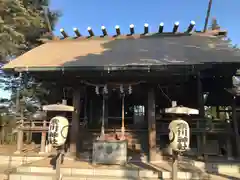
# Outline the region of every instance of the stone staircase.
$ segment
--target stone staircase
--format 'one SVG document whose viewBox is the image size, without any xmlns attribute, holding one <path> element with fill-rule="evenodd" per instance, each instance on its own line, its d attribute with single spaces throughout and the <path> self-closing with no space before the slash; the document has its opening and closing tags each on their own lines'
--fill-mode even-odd
<svg viewBox="0 0 240 180">
<path fill-rule="evenodd" d="M 146 170 L 126 169 L 115 169 L 107 168 L 109 169 L 95 168 L 90 168 L 92 169 L 86 168 L 87 169 L 81 168 L 61 168 L 61 179 L 64 180 L 93 180 L 98 179 L 105 180 L 135 180 L 139 179 L 146 180 L 155 180 L 159 179 L 159 175 L 151 171 Z M 16 180 L 29 179 L 34 177 L 35 180 L 42 180 L 40 179 L 48 180 L 52 180 L 55 176 L 56 171 L 54 170 L 50 167 L 41 167 L 27 166 L 23 166 L 18 168 L 17 167 L 16 172 L 15 172 L 9 175 L 9 180 Z"/>
<path fill-rule="evenodd" d="M 146 159 L 142 159 L 138 157 L 135 159 L 134 157 L 140 154 L 145 154 L 148 146 L 147 136 L 146 132 L 135 132 L 131 134 L 132 138 L 132 142 L 129 142 L 129 147 L 130 151 L 129 156 L 131 157 L 127 166 L 103 166 L 101 165 L 93 166 L 89 163 L 76 161 L 70 158 L 66 157 L 63 165 L 61 165 L 61 180 L 93 180 L 97 179 L 102 180 L 154 180 L 160 179 L 165 180 L 171 180 L 171 163 L 163 161 L 153 165 L 146 163 Z M 41 157 L 22 157 L 18 156 L 8 157 L 2 156 L 4 157 L 0 157 L 2 165 L 6 164 L 11 160 L 13 169 L 7 173 L 7 176 L 0 176 L 0 180 L 25 180 L 33 178 L 37 180 L 40 178 L 46 180 L 54 180 L 56 171 L 49 164 L 50 159 Z M 219 165 L 219 163 L 206 163 L 189 160 L 180 160 L 179 165 L 178 180 L 199 179 L 209 179 L 209 177 L 205 171 L 216 174 L 217 173 L 225 173 L 230 172 L 235 173 L 239 173 L 239 163 L 231 164 Z M 87 160 L 91 159 L 92 142 L 100 133 L 85 132 L 81 146 L 81 154 L 86 152 L 86 156 L 79 155 L 84 158 L 81 160 Z"/>
<path fill-rule="evenodd" d="M 86 162 L 73 160 L 70 158 L 66 157 L 64 162 L 61 166 L 61 176 L 63 180 L 94 180 L 96 179 L 103 180 L 155 180 L 159 179 L 166 180 L 171 180 L 171 163 L 167 162 L 163 162 L 159 164 L 137 163 L 129 163 L 125 166 L 111 165 L 112 166 L 104 165 L 96 165 L 94 166 Z M 36 157 L 29 157 L 27 158 L 14 156 L 12 159 L 12 168 L 7 167 L 7 162 L 9 157 L 2 157 L 2 163 L 0 169 L 2 169 L 0 176 L 0 180 L 18 180 L 33 179 L 39 180 L 43 178 L 46 180 L 51 180 L 55 179 L 55 174 L 56 172 L 50 164 L 50 158 Z M 199 179 L 203 180 L 206 179 L 212 179 L 208 173 L 216 175 L 218 174 L 225 175 L 230 173 L 236 176 L 240 175 L 239 170 L 239 163 L 235 162 L 222 162 L 208 163 L 185 160 L 180 160 L 179 165 L 178 180 L 185 180 L 192 179 L 190 180 Z M 6 170 L 4 170 L 4 165 L 6 162 Z M 209 173 L 204 172 L 206 171 Z"/>
<path fill-rule="evenodd" d="M 81 179 L 88 180 L 96 180 L 94 179 L 107 180 L 154 180 L 161 179 L 167 180 L 171 179 L 171 168 L 169 164 L 164 163 L 156 165 L 149 164 L 145 163 L 130 163 L 125 166 L 111 165 L 96 165 L 94 166 L 86 162 L 82 162 L 76 161 L 66 158 L 64 162 L 61 166 L 61 174 L 62 180 L 77 180 Z M 50 159 L 46 159 L 40 160 L 26 164 L 23 164 L 14 168 L 9 173 L 6 179 L 13 180 L 22 180 L 34 178 L 36 180 L 44 178 L 44 180 L 54 180 L 56 171 L 49 163 Z M 194 170 L 195 171 L 187 171 L 180 169 L 178 173 L 178 180 L 185 179 L 183 180 L 192 179 L 203 179 L 203 172 Z"/>
</svg>

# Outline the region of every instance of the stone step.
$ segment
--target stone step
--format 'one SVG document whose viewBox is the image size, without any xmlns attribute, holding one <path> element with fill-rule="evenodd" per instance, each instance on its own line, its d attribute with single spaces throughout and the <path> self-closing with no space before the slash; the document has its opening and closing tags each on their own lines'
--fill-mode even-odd
<svg viewBox="0 0 240 180">
<path fill-rule="evenodd" d="M 94 175 L 69 175 L 61 174 L 61 180 L 160 180 L 170 180 L 171 178 L 171 172 L 167 172 L 167 171 L 162 173 L 162 177 L 155 178 L 153 177 L 132 177 L 124 176 L 120 177 L 114 176 Z M 9 178 L 7 179 L 12 180 L 26 180 L 34 178 L 34 180 L 43 180 L 41 179 L 48 180 L 55 180 L 55 174 L 51 173 L 26 173 L 20 172 L 22 173 L 17 172 L 19 173 L 13 173 L 8 176 Z M 202 180 L 206 179 L 201 175 L 199 174 L 195 174 L 188 172 L 178 172 L 178 180 Z M 4 177 L 6 178 L 7 176 L 5 175 Z"/>
<path fill-rule="evenodd" d="M 116 180 L 126 180 L 130 179 L 139 180 L 143 179 L 144 180 L 167 179 L 171 179 L 171 172 L 169 171 L 163 171 L 155 172 L 150 170 L 146 170 L 126 169 L 128 168 L 122 169 L 115 169 L 93 168 L 89 169 L 79 168 L 61 168 L 61 173 L 64 178 L 62 179 L 67 180 L 74 180 L 78 178 L 81 179 L 81 178 L 90 179 L 101 179 L 111 180 L 109 179 Z M 17 180 L 21 180 L 17 178 L 18 176 L 23 177 L 20 179 L 23 180 L 22 178 L 28 178 L 37 176 L 43 178 L 43 176 L 48 176 L 47 179 L 51 179 L 50 178 L 55 176 L 56 170 L 54 170 L 50 167 L 43 167 L 24 166 L 16 168 L 16 173 L 11 174 L 11 176 L 10 180 L 15 180 L 14 177 Z M 178 172 L 178 179 L 190 180 L 199 179 L 203 179 L 203 174 L 198 172 Z"/>
<path fill-rule="evenodd" d="M 158 178 L 160 174 L 150 170 L 126 169 L 128 168 L 123 169 L 117 168 L 119 169 L 114 169 L 108 168 L 110 169 L 100 168 L 90 168 L 92 169 L 86 168 L 61 168 L 61 172 L 63 175 L 72 176 L 104 176 L 125 177 L 144 178 Z M 40 167 L 26 166 L 22 166 L 20 167 L 19 167 L 15 170 L 19 173 L 30 173 L 34 174 L 37 173 L 42 172 L 50 174 L 55 174 L 56 172 L 57 171 L 50 167 Z"/>
<path fill-rule="evenodd" d="M 159 178 L 144 178 L 126 177 L 120 177 L 110 176 L 86 175 L 68 176 L 70 175 L 61 175 L 61 180 L 159 180 Z M 14 173 L 9 175 L 9 180 L 28 180 L 34 178 L 34 180 L 43 180 L 41 179 L 48 180 L 55 180 L 55 174 L 39 173 L 34 173 L 34 175 L 29 173 Z"/>
<path fill-rule="evenodd" d="M 10 156 L 0 155 L 0 165 L 3 165 L 8 164 L 12 166 L 16 166 L 24 164 L 29 163 L 36 161 L 38 161 L 44 159 L 43 155 L 42 157 L 40 156 L 27 156 L 29 157 L 23 156 Z"/>
</svg>

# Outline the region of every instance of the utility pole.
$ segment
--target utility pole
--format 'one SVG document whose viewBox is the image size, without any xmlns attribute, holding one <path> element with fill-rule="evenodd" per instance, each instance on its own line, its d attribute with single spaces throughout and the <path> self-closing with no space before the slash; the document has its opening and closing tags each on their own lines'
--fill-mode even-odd
<svg viewBox="0 0 240 180">
<path fill-rule="evenodd" d="M 44 16 L 47 24 L 48 30 L 52 37 L 53 39 L 54 35 L 52 31 L 52 28 L 51 23 L 49 19 L 49 7 L 45 5 L 42 6 L 42 7 L 44 11 Z"/>
<path fill-rule="evenodd" d="M 210 15 L 212 6 L 212 0 L 209 0 L 207 12 L 206 16 L 205 21 L 203 32 L 206 32 L 207 28 Z"/>
</svg>

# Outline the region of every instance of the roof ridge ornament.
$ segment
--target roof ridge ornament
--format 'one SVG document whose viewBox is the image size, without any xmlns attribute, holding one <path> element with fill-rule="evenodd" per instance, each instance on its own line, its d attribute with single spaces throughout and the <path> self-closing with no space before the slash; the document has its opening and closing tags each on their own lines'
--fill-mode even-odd
<svg viewBox="0 0 240 180">
<path fill-rule="evenodd" d="M 177 33 L 177 31 L 179 27 L 179 23 L 180 24 L 178 21 L 174 23 L 173 31 L 171 32 L 176 33 Z"/>
<path fill-rule="evenodd" d="M 105 26 L 101 26 L 101 31 L 102 29 L 103 36 L 108 36 L 108 34 Z"/>
<path fill-rule="evenodd" d="M 144 26 L 144 34 L 148 34 L 149 32 L 149 24 L 145 23 Z"/>
<path fill-rule="evenodd" d="M 82 36 L 78 29 L 79 28 L 73 28 L 74 33 L 75 31 L 76 37 L 81 37 Z"/>
<path fill-rule="evenodd" d="M 91 27 L 88 27 L 87 30 L 89 33 L 90 37 L 94 36 L 94 35 L 93 31 Z"/>
<path fill-rule="evenodd" d="M 118 25 L 115 26 L 116 32 L 116 36 L 117 36 L 121 35 L 120 28 L 120 26 Z"/>
<path fill-rule="evenodd" d="M 129 28 L 130 26 L 130 35 L 133 35 L 135 31 L 134 28 L 134 24 L 130 24 Z"/>
<path fill-rule="evenodd" d="M 162 33 L 163 32 L 164 24 L 162 21 L 159 25 L 159 28 L 158 33 Z"/>
<path fill-rule="evenodd" d="M 159 25 L 158 32 L 152 33 L 149 32 L 149 24 L 147 23 L 144 24 L 144 32 L 139 34 L 135 34 L 135 27 L 134 23 L 129 25 L 130 33 L 128 34 L 122 35 L 121 32 L 119 24 L 115 26 L 115 30 L 116 34 L 112 36 L 109 35 L 105 26 L 101 26 L 102 34 L 103 35 L 95 36 L 95 35 L 92 28 L 88 26 L 87 30 L 89 34 L 89 36 L 83 36 L 79 31 L 77 28 L 73 28 L 73 32 L 74 31 L 77 39 L 81 37 L 83 39 L 87 38 L 91 38 L 95 39 L 107 37 L 112 38 L 116 38 L 119 36 L 124 39 L 133 38 L 139 38 L 157 35 L 170 36 L 178 36 L 195 35 L 211 37 L 226 37 L 227 33 L 227 31 L 218 29 L 214 30 L 208 30 L 205 32 L 200 31 L 196 31 L 194 28 L 196 24 L 196 22 L 192 20 L 193 21 L 190 21 L 189 25 L 185 31 L 186 32 L 178 32 L 179 26 L 180 25 L 179 20 L 175 22 L 173 27 L 172 32 L 164 32 L 164 24 L 162 21 Z M 63 37 L 62 38 L 54 39 L 55 40 L 71 39 L 62 27 L 60 31 Z"/>
<path fill-rule="evenodd" d="M 191 21 L 185 33 L 191 33 L 196 23 L 194 22 L 196 21 Z M 171 33 L 176 34 L 180 34 L 177 32 L 180 23 L 177 20 L 174 24 L 174 25 L 173 29 Z M 126 34 L 126 36 L 133 35 L 131 36 L 135 35 L 135 26 L 134 24 L 130 24 L 129 26 L 130 32 L 129 34 Z M 141 34 L 146 36 L 150 33 L 149 30 L 149 25 L 148 23 L 144 23 L 144 32 Z M 103 35 L 97 36 L 99 37 L 103 37 L 108 36 L 107 30 L 105 26 L 103 25 L 102 24 L 101 28 Z M 115 27 L 116 34 L 112 37 L 116 37 L 121 35 L 120 27 L 121 26 L 117 25 Z M 162 21 L 159 25 L 159 28 L 157 34 L 163 34 L 164 24 Z M 76 38 L 81 37 L 82 37 L 82 35 L 78 29 L 78 28 L 74 27 L 73 30 L 76 36 Z M 60 31 L 63 37 L 63 39 L 65 39 L 69 37 L 65 30 L 62 28 L 61 27 Z M 89 26 L 87 29 L 87 30 L 89 34 L 88 38 L 89 37 L 94 37 L 93 29 Z M 171 32 L 166 32 L 166 34 L 169 34 Z"/>
</svg>

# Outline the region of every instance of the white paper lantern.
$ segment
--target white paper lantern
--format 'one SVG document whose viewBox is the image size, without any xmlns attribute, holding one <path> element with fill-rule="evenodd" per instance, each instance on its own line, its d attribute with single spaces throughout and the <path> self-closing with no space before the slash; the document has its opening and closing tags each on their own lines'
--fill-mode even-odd
<svg viewBox="0 0 240 180">
<path fill-rule="evenodd" d="M 174 151 L 183 152 L 189 149 L 190 139 L 190 131 L 189 126 L 187 122 L 181 119 L 176 119 L 178 120 L 173 120 L 169 125 L 169 136 L 170 146 Z"/>
<path fill-rule="evenodd" d="M 63 146 L 66 141 L 68 133 L 69 124 L 68 119 L 62 116 L 55 116 L 50 120 L 48 134 L 48 139 L 49 143 L 53 145 L 55 147 Z"/>
</svg>

